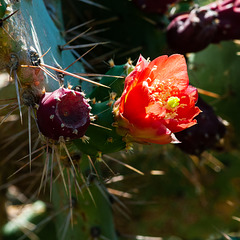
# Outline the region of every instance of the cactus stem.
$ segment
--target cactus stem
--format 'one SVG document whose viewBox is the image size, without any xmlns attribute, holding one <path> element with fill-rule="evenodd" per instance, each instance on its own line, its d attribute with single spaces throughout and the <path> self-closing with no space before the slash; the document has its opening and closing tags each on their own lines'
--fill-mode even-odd
<svg viewBox="0 0 240 240">
<path fill-rule="evenodd" d="M 76 61 L 73 62 L 73 63 L 63 70 L 58 68 L 53 67 L 45 64 L 40 64 L 39 66 L 25 65 L 21 65 L 21 67 L 39 68 L 43 71 L 49 76 L 54 79 L 54 80 L 59 82 L 59 80 L 55 78 L 55 76 L 49 71 L 45 68 L 49 68 L 56 71 L 64 74 L 69 75 L 87 82 L 89 82 L 96 85 L 107 88 L 111 88 L 110 87 L 102 84 L 83 77 L 81 76 L 87 76 L 110 77 L 121 78 L 125 78 L 122 76 L 114 76 L 110 75 L 94 74 L 87 74 L 79 73 L 75 74 L 65 71 L 65 69 L 67 69 L 73 65 Z M 82 56 L 77 59 L 78 60 L 84 56 Z"/>
<path fill-rule="evenodd" d="M 122 165 L 127 168 L 141 175 L 143 175 L 145 174 L 141 171 L 135 168 L 128 164 L 121 162 L 121 161 L 114 158 L 108 155 L 105 155 L 103 156 L 110 160 L 118 163 L 121 165 Z"/>
<path fill-rule="evenodd" d="M 0 105 L 0 110 L 2 110 L 11 106 L 17 105 L 17 103 L 15 102 L 11 103 L 7 103 Z M 16 100 L 14 101 L 18 100 L 15 98 L 11 98 L 13 99 L 0 99 L 0 103 L 1 101 L 4 102 L 11 101 Z"/>
<path fill-rule="evenodd" d="M 20 144 L 18 146 L 17 145 L 15 149 L 12 150 L 14 151 L 9 152 L 9 154 L 2 160 L 1 164 L 4 165 L 2 164 L 6 163 L 15 155 L 28 145 L 28 140 L 24 141 Z"/>
</svg>

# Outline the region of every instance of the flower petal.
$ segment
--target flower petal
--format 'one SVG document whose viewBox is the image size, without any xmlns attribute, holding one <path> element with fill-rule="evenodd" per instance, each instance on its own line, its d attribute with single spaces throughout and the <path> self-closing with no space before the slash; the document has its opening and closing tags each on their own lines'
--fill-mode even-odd
<svg viewBox="0 0 240 240">
<path fill-rule="evenodd" d="M 157 58 L 148 63 L 141 55 L 134 70 L 126 78 L 125 87 L 121 98 L 116 101 L 114 113 L 118 127 L 117 131 L 124 137 L 126 141 L 134 141 L 144 143 L 152 143 L 165 144 L 170 142 L 174 143 L 178 142 L 173 133 L 183 130 L 196 124 L 194 117 L 200 113 L 200 109 L 195 106 L 198 96 L 197 89 L 189 85 L 186 62 L 184 56 L 176 54 L 169 57 L 165 55 Z"/>
<path fill-rule="evenodd" d="M 146 113 L 145 107 L 147 106 L 149 102 L 149 98 L 148 89 L 144 86 L 142 84 L 138 84 L 127 93 L 122 101 L 123 107 L 121 108 L 123 111 L 123 116 L 129 120 L 132 124 L 141 124 L 141 121 L 144 121 Z"/>
<path fill-rule="evenodd" d="M 185 59 L 183 55 L 175 54 L 169 57 L 165 56 L 163 56 L 159 57 L 154 60 L 148 65 L 147 69 L 152 69 L 155 65 L 158 68 L 154 71 L 151 70 L 150 78 L 152 79 L 152 83 L 157 80 L 164 84 L 169 85 L 169 87 L 176 87 L 181 91 L 185 90 L 188 87 L 189 81 L 187 70 L 187 67 Z"/>
<path fill-rule="evenodd" d="M 125 80 L 125 84 L 124 89 L 126 89 L 132 84 L 133 84 L 134 81 L 138 81 L 140 78 L 140 76 L 145 68 L 148 66 L 149 62 L 141 55 L 140 55 L 137 63 L 133 71 L 127 76 Z"/>
<path fill-rule="evenodd" d="M 164 126 L 163 124 L 159 123 L 158 126 L 153 127 L 151 124 L 147 124 L 149 125 L 144 127 L 146 128 L 137 128 L 136 126 L 132 126 L 130 130 L 130 134 L 132 139 L 136 142 L 141 143 L 151 143 L 162 144 L 166 144 L 170 143 L 175 140 L 172 135 L 171 131 Z"/>
</svg>

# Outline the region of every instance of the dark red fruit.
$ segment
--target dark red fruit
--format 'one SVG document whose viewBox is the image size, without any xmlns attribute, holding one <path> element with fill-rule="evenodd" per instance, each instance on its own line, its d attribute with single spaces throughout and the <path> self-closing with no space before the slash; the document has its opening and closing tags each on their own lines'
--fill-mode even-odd
<svg viewBox="0 0 240 240">
<path fill-rule="evenodd" d="M 219 43 L 220 41 L 227 40 L 240 39 L 240 30 L 239 26 L 240 18 L 240 0 L 224 0 L 214 2 L 202 7 L 194 8 L 191 12 L 182 14 L 175 17 L 167 27 L 167 38 L 169 46 L 174 50 L 180 53 L 196 52 L 201 50 L 207 47 L 211 43 Z"/>
<path fill-rule="evenodd" d="M 207 47 L 212 41 L 217 30 L 217 18 L 218 14 L 210 9 L 196 8 L 189 13 L 180 15 L 173 19 L 167 28 L 167 39 L 168 43 L 171 48 L 179 53 L 197 52 Z"/>
<path fill-rule="evenodd" d="M 240 31 L 239 27 L 240 17 L 240 0 L 224 0 L 226 1 L 222 1 L 222 3 L 216 6 L 212 5 L 210 5 L 210 6 L 213 10 L 215 6 L 217 13 L 218 11 L 218 30 L 216 33 L 212 42 L 217 43 L 221 41 L 226 40 L 240 39 Z"/>
<path fill-rule="evenodd" d="M 142 10 L 149 13 L 165 13 L 168 9 L 169 6 L 174 3 L 178 2 L 180 0 L 133 0 L 133 3 Z"/>
<path fill-rule="evenodd" d="M 90 110 L 91 108 L 86 99 L 84 98 L 82 93 L 80 92 L 64 88 L 60 88 L 52 92 L 46 92 L 40 101 L 39 107 L 37 111 L 37 121 L 39 129 L 43 135 L 50 139 L 57 140 L 62 136 L 65 140 L 76 139 L 82 137 L 85 133 L 90 123 Z"/>
<path fill-rule="evenodd" d="M 182 131 L 175 134 L 177 138 L 182 143 L 176 144 L 180 149 L 189 154 L 197 155 L 197 156 L 201 154 L 205 150 L 214 148 L 219 142 L 221 138 L 223 138 L 226 132 L 226 127 L 223 123 L 222 119 L 216 115 L 212 107 L 205 102 L 199 97 L 197 105 L 202 111 L 196 118 L 197 124 L 187 129 Z"/>
</svg>

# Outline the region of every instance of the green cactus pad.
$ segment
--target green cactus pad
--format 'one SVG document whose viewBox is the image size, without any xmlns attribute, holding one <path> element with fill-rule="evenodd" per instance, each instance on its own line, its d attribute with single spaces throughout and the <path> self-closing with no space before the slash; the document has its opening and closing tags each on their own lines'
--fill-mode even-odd
<svg viewBox="0 0 240 240">
<path fill-rule="evenodd" d="M 122 139 L 122 137 L 117 134 L 115 128 L 111 126 L 114 121 L 112 111 L 112 107 L 109 102 L 110 101 L 106 101 L 101 103 L 96 103 L 92 105 L 92 113 L 97 116 L 97 120 L 92 123 L 102 126 L 100 127 L 94 125 L 90 125 L 85 135 L 90 138 L 88 142 L 84 142 L 80 139 L 74 140 L 74 143 L 78 149 L 82 151 L 83 153 L 95 156 L 99 154 L 99 152 L 104 153 L 108 153 L 120 151 L 126 147 L 126 143 Z M 109 129 L 101 128 L 103 127 L 110 128 Z"/>
<path fill-rule="evenodd" d="M 214 109 L 218 115 L 230 122 L 230 123 L 234 128 L 235 136 L 239 136 L 240 132 L 239 121 L 240 117 L 240 113 L 237 109 L 240 104 L 240 100 L 239 93 L 240 89 L 239 80 L 240 71 L 239 64 L 239 57 L 237 53 L 240 49 L 239 45 L 238 45 L 233 42 L 223 42 L 219 45 L 211 45 L 205 50 L 195 54 L 191 54 L 189 60 L 189 75 L 191 83 L 195 86 L 200 88 L 214 93 L 219 94 L 220 98 L 216 99 L 207 96 L 203 96 L 214 108 Z"/>
<path fill-rule="evenodd" d="M 111 92 L 113 92 L 117 94 L 117 97 L 120 97 L 122 93 L 124 86 L 124 78 L 108 77 L 103 77 L 100 82 L 101 83 L 107 86 L 111 87 L 111 89 L 104 88 L 95 88 L 93 92 L 88 96 L 91 98 L 95 98 L 97 102 L 98 101 L 105 101 L 109 99 Z M 130 66 L 129 64 L 125 64 L 123 65 L 116 65 L 111 68 L 106 74 L 107 75 L 120 76 L 124 77 L 127 75 L 127 71 Z"/>
<path fill-rule="evenodd" d="M 0 0 L 0 19 L 1 17 L 2 19 L 5 14 L 7 5 L 5 1 L 4 0 Z"/>
</svg>

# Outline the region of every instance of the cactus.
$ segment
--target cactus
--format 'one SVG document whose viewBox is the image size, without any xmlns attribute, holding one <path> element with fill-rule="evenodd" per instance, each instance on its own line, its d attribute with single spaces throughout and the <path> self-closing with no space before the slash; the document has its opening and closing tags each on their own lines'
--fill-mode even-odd
<svg viewBox="0 0 240 240">
<path fill-rule="evenodd" d="M 207 164 L 216 172 L 225 168 L 218 158 L 228 165 L 232 160 L 231 173 L 237 179 L 236 170 L 239 164 L 235 160 L 234 152 L 221 154 L 209 151 L 229 130 L 224 121 L 217 117 L 213 111 L 231 123 L 237 136 L 239 131 L 237 113 L 232 114 L 230 106 L 238 105 L 238 97 L 232 90 L 231 85 L 237 92 L 238 61 L 236 53 L 239 49 L 232 43 L 224 43 L 220 46 L 210 47 L 203 51 L 208 44 L 235 38 L 238 34 L 235 21 L 238 17 L 236 5 L 227 6 L 232 0 L 225 1 L 216 8 L 211 4 L 207 5 L 209 9 L 201 7 L 175 19 L 168 27 L 170 11 L 188 9 L 191 3 L 171 0 L 162 2 L 163 6 L 152 8 L 153 1 L 116 1 L 104 0 L 99 3 L 95 1 L 62 1 L 24 0 L 20 1 L 0 0 L 0 72 L 8 72 L 10 81 L 6 86 L 0 87 L 1 132 L 8 142 L 0 142 L 8 153 L 1 163 L 4 167 L 0 171 L 1 182 L 0 189 L 5 187 L 6 178 L 11 175 L 11 181 L 20 184 L 13 174 L 23 171 L 22 177 L 36 175 L 39 197 L 50 204 L 53 211 L 45 212 L 44 219 L 40 215 L 35 226 L 40 226 L 49 221 L 55 225 L 51 232 L 51 239 L 108 239 L 115 240 L 124 238 L 143 239 L 152 239 L 140 235 L 135 237 L 127 235 L 128 227 L 115 220 L 113 209 L 118 203 L 122 214 L 126 217 L 124 204 L 113 195 L 122 192 L 107 187 L 106 183 L 124 178 L 125 184 L 116 183 L 127 191 L 121 194 L 137 201 L 143 199 L 156 199 L 163 206 L 174 197 L 174 210 L 182 212 L 185 197 L 187 207 L 191 206 L 188 195 L 207 206 L 204 191 L 213 197 L 212 188 L 218 188 L 221 193 L 227 191 L 230 197 L 236 200 L 235 192 L 214 185 L 212 180 L 228 182 L 227 173 L 219 178 L 206 168 Z M 196 20 L 197 16 L 200 20 L 200 26 L 190 25 L 184 31 L 199 40 L 199 36 L 203 36 L 200 43 L 188 44 L 177 48 L 179 52 L 202 51 L 196 54 L 188 55 L 188 64 L 192 86 L 188 84 L 187 66 L 183 56 L 178 54 L 157 57 L 165 53 L 170 54 L 175 47 L 165 40 L 180 21 Z M 129 157 L 138 169 L 118 159 L 125 154 L 118 152 L 131 150 L 134 142 L 145 144 L 178 142 L 173 133 L 183 142 L 179 146 L 183 151 L 197 156 L 190 156 L 171 146 L 139 146 L 145 151 Z M 147 222 L 156 224 L 165 236 L 163 220 L 170 223 L 172 229 L 176 229 L 175 235 L 183 230 L 180 226 L 163 213 L 165 209 L 161 209 L 161 215 L 157 220 L 148 218 L 157 208 L 150 206 L 146 211 Z M 16 238 L 23 226 L 12 221 L 5 224 L 5 239 Z M 212 107 L 199 101 L 196 108 L 197 89 L 217 98 Z M 116 172 L 121 171 L 121 176 L 115 174 L 115 166 L 105 160 L 109 159 L 141 174 L 139 178 L 125 175 L 128 171 L 118 168 Z M 96 28 L 93 32 L 88 33 L 89 29 L 73 37 L 71 36 L 79 26 L 66 31 L 65 26 L 74 23 L 78 24 L 81 18 L 80 26 Z M 149 232 L 148 223 L 141 224 L 135 220 L 128 224 L 134 226 L 138 232 Z M 107 67 L 91 65 L 94 61 L 103 62 L 113 56 L 116 52 L 114 61 L 123 65 L 115 65 L 112 60 Z M 83 64 L 89 68 L 100 70 L 102 74 L 86 74 Z M 227 20 L 231 21 L 231 29 L 223 36 L 223 26 Z M 135 198 L 132 196 L 147 183 L 151 185 Z M 110 27 L 109 32 L 97 29 L 98 23 Z M 210 200 L 208 204 L 213 208 L 214 200 L 220 205 L 221 197 Z M 209 218 L 209 222 L 216 219 L 207 212 L 201 220 Z M 238 139 L 234 137 L 232 146 L 237 153 Z M 163 175 L 168 172 L 162 181 L 156 181 L 154 175 Z M 20 143 L 13 151 L 9 145 L 16 140 Z M 146 60 L 141 55 L 135 67 L 136 59 L 140 52 L 152 60 Z M 189 230 L 186 238 L 196 238 L 194 231 Z M 35 221 L 34 210 L 28 216 L 27 221 Z M 12 164 L 24 161 L 20 168 L 13 169 Z M 31 229 L 24 232 L 31 238 Z M 12 230 L 10 235 L 6 230 L 10 225 Z M 207 237 L 209 229 L 200 236 Z M 196 123 L 195 117 L 199 120 L 199 124 L 189 128 Z M 12 116 L 17 119 L 8 124 Z M 42 167 L 35 169 L 35 162 Z M 1 199 L 1 207 L 7 199 Z M 172 10 L 166 2 L 174 5 Z M 9 160 L 15 156 L 19 161 Z M 81 45 L 73 45 L 74 40 Z M 158 167 L 165 170 L 152 170 Z M 91 21 L 92 15 L 97 21 Z M 181 174 L 187 178 L 181 180 Z M 210 186 L 204 186 L 205 180 Z M 128 189 L 133 189 L 131 193 L 127 193 Z M 204 121 L 207 117 L 211 123 Z M 49 229 L 42 231 L 48 234 Z M 194 216 L 194 221 L 200 220 Z"/>
<path fill-rule="evenodd" d="M 37 118 L 39 129 L 46 136 L 45 141 L 47 145 L 46 150 L 48 159 L 49 151 L 48 138 L 58 141 L 58 137 L 63 135 L 61 131 L 68 131 L 65 139 L 83 136 L 90 122 L 90 118 L 89 114 L 90 108 L 88 104 L 81 93 L 59 87 L 63 85 L 67 86 L 71 84 L 73 87 L 79 85 L 79 79 L 71 79 L 66 76 L 66 72 L 64 79 L 56 72 L 52 73 L 45 67 L 49 64 L 56 69 L 66 68 L 76 60 L 71 52 L 63 50 L 60 47 L 66 43 L 60 31 L 63 24 L 61 15 L 57 15 L 60 29 L 59 30 L 50 18 L 43 1 L 23 1 L 14 4 L 9 1 L 1 1 L 1 15 L 2 19 L 0 31 L 1 36 L 0 43 L 3 47 L 0 53 L 0 69 L 8 71 L 11 77 L 14 79 L 20 114 L 20 117 L 25 119 L 22 115 L 22 103 L 29 109 L 29 115 L 28 120 L 30 124 L 31 114 L 36 115 L 33 111 L 35 106 L 39 105 L 37 112 Z M 81 196 L 76 196 L 79 202 L 85 203 L 85 207 L 81 209 L 79 214 L 83 214 L 87 216 L 85 223 L 90 229 L 85 231 L 80 226 L 77 220 L 78 225 L 73 230 L 66 228 L 66 234 L 74 235 L 73 239 L 77 239 L 79 235 L 86 239 L 91 235 L 90 227 L 101 225 L 101 232 L 114 240 L 115 234 L 111 219 L 111 209 L 108 202 L 106 202 L 98 188 L 98 184 L 90 188 L 94 198 L 95 199 L 90 201 Z M 64 114 L 65 108 L 72 105 L 76 108 L 70 114 L 75 114 L 77 108 L 78 114 L 81 114 L 79 107 L 86 110 L 86 121 L 79 125 L 69 126 L 67 118 Z M 63 203 L 68 205 L 67 209 L 72 209 L 71 200 L 67 199 L 61 195 L 66 193 L 60 191 L 56 192 L 57 185 L 61 189 L 63 188 L 59 186 L 59 180 L 50 187 L 53 189 L 53 204 L 58 212 Z M 52 120 L 47 117 L 50 122 L 46 122 L 46 112 L 55 117 L 53 127 L 59 125 L 57 137 L 55 132 L 49 129 Z M 52 159 L 56 160 L 62 153 L 57 144 L 52 143 Z M 71 66 L 68 71 L 75 72 L 83 72 L 83 66 L 78 62 Z M 97 214 L 102 211 L 106 214 L 109 211 L 108 222 L 104 224 L 99 220 L 103 214 Z M 6 99 L 11 98 L 5 88 L 1 90 L 1 97 Z M 92 84 L 82 83 L 81 86 L 84 91 L 91 89 Z M 69 172 L 61 167 L 62 163 L 58 162 L 60 171 L 63 177 Z M 56 221 L 59 225 L 65 224 L 66 219 L 60 216 Z M 54 109 L 51 107 L 55 105 L 57 112 L 61 111 L 60 115 L 53 113 Z M 69 145 L 64 145 L 68 158 L 72 159 L 66 146 Z M 45 168 L 50 169 L 48 160 L 45 160 Z M 50 173 L 46 170 L 44 170 L 42 179 Z M 58 95 L 58 101 L 54 96 L 62 90 L 62 96 Z M 31 136 L 29 141 L 30 153 L 31 156 Z M 62 2 L 58 1 L 54 3 L 59 6 Z M 42 97 L 44 88 L 46 92 L 44 97 Z M 77 105 L 73 97 L 78 98 Z M 47 92 L 55 91 L 51 95 Z M 76 219 L 82 221 L 82 217 L 78 218 Z M 59 233 L 59 239 L 61 239 L 61 233 Z M 85 198 L 89 195 L 84 193 Z M 61 198 L 55 197 L 60 194 Z M 12 87 L 14 85 L 10 85 L 6 88 Z M 67 125 L 62 128 L 62 124 Z M 30 130 L 32 125 L 28 125 Z M 87 160 L 83 156 L 84 162 Z M 95 206 L 93 200 L 98 205 Z M 30 165 L 32 160 L 30 156 Z M 57 122 L 57 117 L 60 117 Z M 72 175 L 71 178 L 75 179 Z"/>
<path fill-rule="evenodd" d="M 63 223 L 64 229 L 60 228 L 57 229 L 57 235 L 59 239 L 79 239 L 80 236 L 83 239 L 103 237 L 107 239 L 117 239 L 117 235 L 114 227 L 114 223 L 112 213 L 111 205 L 110 196 L 106 189 L 96 176 L 86 167 L 84 174 L 87 174 L 88 178 L 86 183 L 82 188 L 81 192 L 76 193 L 73 185 L 72 188 L 72 192 L 67 194 L 65 190 L 62 186 L 62 184 L 55 184 L 53 188 L 53 201 L 57 203 L 57 209 L 64 209 L 61 214 L 57 217 L 56 222 L 57 226 L 61 226 Z M 81 169 L 86 165 L 88 166 L 88 159 L 85 154 L 81 159 Z M 82 182 L 82 179 L 77 179 L 77 181 Z M 69 208 L 68 203 L 72 206 Z"/>
</svg>

